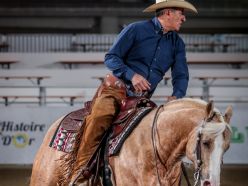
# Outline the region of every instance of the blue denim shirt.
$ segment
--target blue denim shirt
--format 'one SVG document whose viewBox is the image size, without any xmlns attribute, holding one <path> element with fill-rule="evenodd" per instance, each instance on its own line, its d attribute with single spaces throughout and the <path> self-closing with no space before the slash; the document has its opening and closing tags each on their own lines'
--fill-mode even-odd
<svg viewBox="0 0 248 186">
<path fill-rule="evenodd" d="M 105 57 L 105 64 L 113 73 L 117 77 L 123 80 L 126 84 L 129 90 L 132 90 L 132 85 L 131 80 L 136 72 L 146 78 L 151 84 L 151 88 L 149 91 L 149 95 L 151 96 L 159 83 L 163 78 L 166 72 L 171 68 L 173 91 L 172 95 L 178 98 L 185 96 L 188 85 L 188 69 L 186 61 L 185 46 L 183 41 L 176 32 L 173 31 L 163 34 L 162 27 L 156 16 L 151 20 L 142 21 L 133 23 L 124 28 L 121 32 Z"/>
</svg>

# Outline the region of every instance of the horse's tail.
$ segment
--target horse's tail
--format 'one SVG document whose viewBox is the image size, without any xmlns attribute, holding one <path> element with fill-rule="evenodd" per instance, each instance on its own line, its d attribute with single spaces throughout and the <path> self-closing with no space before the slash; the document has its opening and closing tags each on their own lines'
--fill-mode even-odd
<svg viewBox="0 0 248 186">
<path fill-rule="evenodd" d="M 68 185 L 72 175 L 72 171 L 74 168 L 78 152 L 78 150 L 80 146 L 82 135 L 83 137 L 84 124 L 83 124 L 78 132 L 78 135 L 76 136 L 74 145 L 73 150 L 68 153 L 64 154 L 57 160 L 60 161 L 61 168 L 61 172 L 57 172 L 58 180 L 58 184 L 62 186 L 67 185 Z"/>
</svg>

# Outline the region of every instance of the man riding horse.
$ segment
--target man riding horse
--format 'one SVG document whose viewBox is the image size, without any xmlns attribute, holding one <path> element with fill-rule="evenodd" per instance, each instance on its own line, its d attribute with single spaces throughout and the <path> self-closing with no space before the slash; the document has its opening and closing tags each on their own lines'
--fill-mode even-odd
<svg viewBox="0 0 248 186">
<path fill-rule="evenodd" d="M 91 105 L 90 114 L 86 117 L 84 131 L 78 152 L 78 156 L 72 174 L 72 184 L 81 179 L 86 168 L 87 163 L 97 148 L 105 131 L 109 128 L 113 120 L 118 113 L 121 101 L 127 97 L 132 96 L 145 96 L 150 99 L 158 84 L 163 78 L 166 72 L 171 69 L 173 89 L 172 95 L 168 97 L 168 101 L 184 97 L 188 86 L 188 81 L 189 77 L 185 51 L 185 45 L 183 41 L 177 33 L 180 28 L 182 23 L 186 21 L 185 11 L 197 12 L 196 8 L 188 2 L 183 0 L 156 0 L 156 3 L 145 9 L 144 12 L 155 12 L 155 17 L 150 20 L 142 21 L 133 23 L 124 28 L 105 57 L 105 64 L 112 72 L 112 74 L 107 75 L 103 83 L 100 85 Z"/>
</svg>

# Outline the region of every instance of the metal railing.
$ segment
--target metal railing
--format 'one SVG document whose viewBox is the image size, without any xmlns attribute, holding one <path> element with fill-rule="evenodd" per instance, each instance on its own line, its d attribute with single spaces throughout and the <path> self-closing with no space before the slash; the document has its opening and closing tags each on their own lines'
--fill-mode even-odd
<svg viewBox="0 0 248 186">
<path fill-rule="evenodd" d="M 70 106 L 81 105 L 85 102 L 91 100 L 94 95 L 89 93 L 86 88 L 81 87 L 55 86 L 1 86 L 0 89 L 10 89 L 20 93 L 15 93 L 0 95 L 0 105 L 8 106 L 18 104 L 33 105 L 33 104 L 41 106 L 59 105 Z M 194 98 L 198 98 L 202 99 L 206 101 L 213 100 L 218 103 L 237 103 L 248 104 L 248 96 L 244 95 L 243 96 L 237 95 L 229 95 L 225 96 L 221 95 L 221 96 L 216 94 L 212 95 L 209 94 L 209 88 L 231 88 L 243 90 L 247 91 L 248 85 L 208 85 L 194 85 L 189 86 L 189 89 L 193 88 L 202 89 L 202 92 L 198 94 L 192 92 L 187 94 L 186 97 Z M 170 94 L 154 94 L 151 99 L 159 104 L 163 104 L 169 95 Z M 64 90 L 74 88 L 74 93 L 69 94 L 65 93 L 59 94 L 54 92 L 59 92 L 60 90 Z M 172 88 L 171 85 L 166 85 L 167 87 Z M 25 94 L 20 92 L 21 89 L 23 93 L 25 89 Z M 81 92 L 80 94 L 77 92 Z"/>
<path fill-rule="evenodd" d="M 22 53 L 31 52 L 39 52 L 37 53 L 48 52 L 107 52 L 115 40 L 117 36 L 116 34 L 62 34 L 58 33 L 54 34 L 0 34 L 0 52 L 18 52 Z M 181 36 L 185 42 L 186 46 L 186 50 L 192 52 L 227 52 L 244 53 L 248 52 L 248 34 L 217 34 L 213 35 L 209 34 L 181 34 Z"/>
</svg>

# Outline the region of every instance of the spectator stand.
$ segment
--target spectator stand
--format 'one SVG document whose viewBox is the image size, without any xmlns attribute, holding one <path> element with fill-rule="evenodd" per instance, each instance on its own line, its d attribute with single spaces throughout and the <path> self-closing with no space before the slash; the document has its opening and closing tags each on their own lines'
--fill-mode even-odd
<svg viewBox="0 0 248 186">
<path fill-rule="evenodd" d="M 241 79 L 248 79 L 248 76 L 196 76 L 194 77 L 193 78 L 193 79 L 197 79 L 201 81 L 202 81 L 202 99 L 206 100 L 204 101 L 209 101 L 210 95 L 209 96 L 210 88 L 211 87 L 221 87 L 221 85 L 214 85 L 214 81 L 215 82 L 218 80 L 233 80 L 237 81 Z M 228 86 L 230 86 L 229 84 Z"/>
<path fill-rule="evenodd" d="M 2 69 L 10 69 L 12 64 L 18 63 L 18 60 L 12 59 L 4 59 L 6 60 L 0 59 L 0 64 Z"/>
<path fill-rule="evenodd" d="M 17 104 L 19 103 L 24 104 L 28 104 L 32 103 L 39 104 L 39 106 L 43 106 L 47 104 L 48 103 L 62 103 L 60 102 L 67 104 L 71 106 L 74 106 L 76 100 L 78 99 L 82 99 L 84 98 L 83 94 L 82 96 L 78 95 L 59 95 L 45 96 L 43 99 L 41 96 L 37 96 L 31 95 L 33 96 L 23 95 L 1 95 L 0 98 L 3 99 L 4 102 L 3 102 L 5 106 L 8 106 L 12 104 Z M 55 101 L 59 99 L 61 101 Z"/>
<path fill-rule="evenodd" d="M 93 65 L 103 65 L 103 61 L 92 61 L 76 60 L 62 60 L 57 62 L 55 62 L 63 65 L 65 69 L 69 69 L 71 70 L 76 68 L 78 64 L 79 65 L 90 65 L 88 64 Z"/>
</svg>

